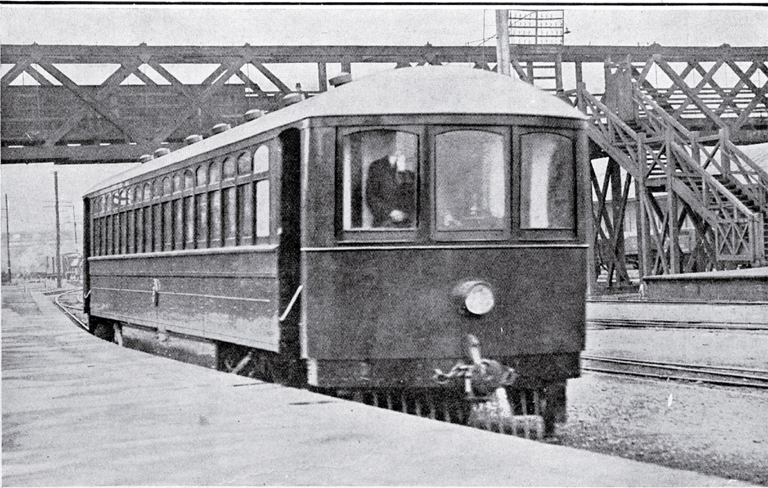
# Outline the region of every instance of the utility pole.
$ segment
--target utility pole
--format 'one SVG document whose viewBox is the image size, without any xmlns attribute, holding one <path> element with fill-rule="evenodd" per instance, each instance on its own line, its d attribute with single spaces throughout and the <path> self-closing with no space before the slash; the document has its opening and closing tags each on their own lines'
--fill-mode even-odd
<svg viewBox="0 0 768 488">
<path fill-rule="evenodd" d="M 9 222 L 9 211 L 8 196 L 6 192 L 5 196 L 6 212 L 6 241 L 7 259 L 8 275 L 9 283 L 12 282 L 11 261 L 10 243 Z"/>
<path fill-rule="evenodd" d="M 510 69 L 510 55 L 509 32 L 508 20 L 509 16 L 508 10 L 504 9 L 497 9 L 496 14 L 497 52 L 497 72 L 505 76 L 511 76 Z"/>
<path fill-rule="evenodd" d="M 74 204 L 70 207 L 72 210 L 74 233 L 74 238 L 76 249 L 77 247 L 78 242 L 77 235 L 77 224 L 75 210 Z"/>
<path fill-rule="evenodd" d="M 54 172 L 55 201 L 56 223 L 56 261 L 55 265 L 57 276 L 57 288 L 62 288 L 61 266 L 60 245 L 60 227 L 59 204 L 58 181 L 58 176 L 57 172 Z"/>
</svg>

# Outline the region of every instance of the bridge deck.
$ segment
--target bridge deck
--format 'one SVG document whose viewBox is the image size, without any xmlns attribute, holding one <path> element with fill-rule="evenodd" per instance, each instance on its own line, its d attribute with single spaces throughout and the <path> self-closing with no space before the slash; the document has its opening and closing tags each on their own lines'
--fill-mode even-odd
<svg viewBox="0 0 768 488">
<path fill-rule="evenodd" d="M 610 486 L 621 485 L 724 485 L 726 480 L 565 448 L 414 417 L 192 366 L 105 343 L 79 330 L 54 309 L 46 297 L 34 295 L 37 307 L 16 307 L 24 316 L 4 307 L 2 316 L 3 484 L 16 486 L 45 485 L 263 485 L 395 485 L 570 485 Z M 5 299 L 15 291 L 4 289 Z"/>
</svg>

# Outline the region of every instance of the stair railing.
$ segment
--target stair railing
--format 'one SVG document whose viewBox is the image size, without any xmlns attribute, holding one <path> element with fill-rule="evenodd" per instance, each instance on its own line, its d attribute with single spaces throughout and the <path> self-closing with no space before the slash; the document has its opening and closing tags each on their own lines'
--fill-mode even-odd
<svg viewBox="0 0 768 488">
<path fill-rule="evenodd" d="M 667 157 L 674 156 L 673 190 L 708 220 L 716 235 L 716 249 L 718 261 L 735 260 L 761 263 L 765 261 L 765 249 L 763 234 L 763 214 L 751 210 L 707 170 L 710 165 L 726 175 L 736 175 L 741 188 L 749 199 L 761 206 L 766 200 L 768 178 L 761 175 L 762 170 L 727 139 L 727 129 L 722 129 L 717 137 L 704 140 L 689 131 L 651 98 L 635 86 L 632 95 L 640 113 L 644 113 L 643 122 L 644 128 L 656 130 L 651 136 L 663 137 L 668 148 Z M 710 152 L 702 142 L 718 141 Z M 719 149 L 721 156 L 719 160 L 715 156 Z"/>
<path fill-rule="evenodd" d="M 642 127 L 648 132 L 639 134 L 616 114 L 585 89 L 581 83 L 578 93 L 578 106 L 589 117 L 590 137 L 608 154 L 635 178 L 646 178 L 655 171 L 672 174 L 671 189 L 710 224 L 715 233 L 717 261 L 733 260 L 755 262 L 763 262 L 765 258 L 762 214 L 752 211 L 709 173 L 701 162 L 702 154 L 709 164 L 714 164 L 711 154 L 702 150 L 700 140 L 637 88 L 633 94 Z M 744 160 L 743 153 L 737 155 L 744 165 L 748 165 Z"/>
<path fill-rule="evenodd" d="M 652 130 L 657 130 L 671 126 L 683 137 L 682 145 L 691 147 L 694 158 L 704 170 L 711 166 L 725 177 L 738 185 L 749 199 L 760 207 L 763 212 L 768 212 L 768 173 L 753 161 L 729 140 L 728 136 L 729 130 L 720 120 L 716 121 L 720 127 L 719 135 L 703 138 L 689 131 L 673 117 L 656 103 L 652 98 L 643 92 L 635 84 L 634 91 L 634 101 L 640 111 L 646 113 L 642 120 L 645 127 Z M 708 148 L 707 142 L 715 142 Z"/>
</svg>

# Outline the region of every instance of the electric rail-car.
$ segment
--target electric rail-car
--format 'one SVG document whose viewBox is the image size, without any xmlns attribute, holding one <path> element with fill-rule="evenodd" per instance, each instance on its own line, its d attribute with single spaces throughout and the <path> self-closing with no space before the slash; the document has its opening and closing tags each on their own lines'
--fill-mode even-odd
<svg viewBox="0 0 768 488">
<path fill-rule="evenodd" d="M 585 117 L 568 104 L 525 83 L 487 71 L 457 67 L 415 67 L 394 70 L 356 80 L 206 138 L 188 137 L 190 144 L 101 183 L 84 197 L 86 216 L 84 297 L 92 332 L 119 344 L 219 369 L 355 397 L 401 410 L 446 408 L 445 418 L 456 418 L 450 399 L 477 398 L 504 386 L 516 413 L 541 415 L 549 432 L 565 415 L 565 380 L 580 375 L 580 353 L 584 347 L 590 195 Z"/>
</svg>

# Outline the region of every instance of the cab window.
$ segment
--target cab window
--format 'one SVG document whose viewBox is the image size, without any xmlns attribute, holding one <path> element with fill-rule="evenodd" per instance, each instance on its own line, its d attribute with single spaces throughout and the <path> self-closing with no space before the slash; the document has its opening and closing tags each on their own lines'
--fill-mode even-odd
<svg viewBox="0 0 768 488">
<path fill-rule="evenodd" d="M 506 214 L 505 173 L 503 135 L 475 130 L 462 130 L 444 133 L 436 136 L 436 202 L 437 228 L 441 230 L 462 229 L 503 229 Z"/>
<path fill-rule="evenodd" d="M 507 236 L 510 227 L 509 210 L 509 152 L 507 148 L 508 130 L 503 128 L 492 130 L 467 128 L 456 130 L 451 130 L 437 134 L 434 139 L 435 223 L 436 237 L 440 239 L 470 239 L 503 238 Z"/>
<path fill-rule="evenodd" d="M 342 138 L 343 222 L 343 230 L 392 230 L 413 229 L 417 226 L 418 150 L 418 136 L 409 132 L 385 129 L 377 129 L 347 134 Z"/>
<path fill-rule="evenodd" d="M 566 135 L 555 133 L 536 132 L 524 134 L 520 137 L 521 168 L 520 173 L 520 230 L 575 230 L 575 182 L 574 147 L 572 139 Z"/>
</svg>

